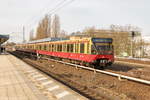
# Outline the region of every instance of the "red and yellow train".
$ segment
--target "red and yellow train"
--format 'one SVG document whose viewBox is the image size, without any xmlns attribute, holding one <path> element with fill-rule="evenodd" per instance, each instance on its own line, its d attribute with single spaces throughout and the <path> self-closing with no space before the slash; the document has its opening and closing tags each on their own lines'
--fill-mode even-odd
<svg viewBox="0 0 150 100">
<path fill-rule="evenodd" d="M 55 38 L 51 38 L 43 40 L 33 41 L 28 43 L 22 44 L 17 44 L 15 47 L 16 50 L 20 52 L 36 54 L 37 56 L 42 55 L 40 56 L 45 55 L 49 57 L 63 59 L 68 59 L 72 62 L 80 64 L 85 64 L 89 66 L 90 65 L 94 65 L 95 68 L 103 68 L 107 66 L 112 64 L 114 61 L 113 44 L 112 45 L 113 41 L 112 38 L 95 38 L 90 37 L 86 38 L 77 38 L 65 39 Z"/>
</svg>

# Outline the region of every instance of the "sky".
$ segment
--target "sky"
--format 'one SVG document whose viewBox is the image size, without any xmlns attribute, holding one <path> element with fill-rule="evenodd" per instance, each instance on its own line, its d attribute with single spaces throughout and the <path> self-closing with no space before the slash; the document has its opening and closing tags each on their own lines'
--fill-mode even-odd
<svg viewBox="0 0 150 100">
<path fill-rule="evenodd" d="M 82 31 L 84 28 L 94 26 L 97 28 L 106 28 L 110 26 L 112 24 L 124 26 L 130 24 L 130 25 L 139 27 L 142 31 L 142 35 L 146 36 L 148 35 L 150 36 L 150 6 L 150 0 L 73 0 L 70 4 L 66 5 L 55 13 L 59 15 L 61 24 L 61 28 L 69 33 L 76 31 Z M 27 40 L 29 36 L 29 31 L 33 29 L 35 30 L 38 23 L 44 16 L 45 14 L 50 13 L 51 10 L 56 7 L 57 4 L 63 1 L 72 1 L 70 0 L 0 0 L 0 34 L 10 34 L 10 36 L 12 41 L 21 41 L 22 39 L 22 27 L 25 26 L 25 30 L 26 38 Z"/>
</svg>

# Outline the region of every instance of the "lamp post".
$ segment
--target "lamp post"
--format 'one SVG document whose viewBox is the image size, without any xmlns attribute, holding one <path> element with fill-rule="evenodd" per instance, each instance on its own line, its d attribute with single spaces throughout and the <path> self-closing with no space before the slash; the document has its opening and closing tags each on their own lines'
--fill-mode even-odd
<svg viewBox="0 0 150 100">
<path fill-rule="evenodd" d="M 133 58 L 134 57 L 133 54 L 133 42 L 135 34 L 135 32 L 133 30 L 131 33 L 131 57 Z"/>
</svg>

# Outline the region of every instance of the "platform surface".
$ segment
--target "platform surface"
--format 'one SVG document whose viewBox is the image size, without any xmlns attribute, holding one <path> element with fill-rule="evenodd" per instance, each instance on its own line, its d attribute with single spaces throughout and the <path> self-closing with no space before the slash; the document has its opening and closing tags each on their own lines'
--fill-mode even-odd
<svg viewBox="0 0 150 100">
<path fill-rule="evenodd" d="M 7 54 L 9 55 L 0 55 L 0 100 L 47 100 L 45 96 L 38 91 L 39 90 L 35 88 L 37 87 L 30 88 L 32 87 L 27 84 L 30 84 L 30 81 L 29 80 L 25 80 L 24 76 L 21 74 L 21 70 L 20 70 L 11 62 L 9 58 L 10 58 L 11 55 Z"/>
<path fill-rule="evenodd" d="M 46 74 L 31 66 L 27 64 L 21 60 L 12 55 L 8 54 L 4 54 L 0 55 L 0 100 L 90 100 L 81 95 L 64 85 L 50 77 Z"/>
</svg>

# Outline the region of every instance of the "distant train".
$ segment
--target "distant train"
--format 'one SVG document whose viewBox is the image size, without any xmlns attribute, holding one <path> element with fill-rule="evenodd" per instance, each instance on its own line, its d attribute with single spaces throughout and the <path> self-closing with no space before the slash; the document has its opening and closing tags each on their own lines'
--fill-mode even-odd
<svg viewBox="0 0 150 100">
<path fill-rule="evenodd" d="M 21 44 L 17 44 L 15 47 L 16 51 L 30 54 L 40 56 L 45 56 L 61 60 L 65 60 L 69 61 L 73 63 L 80 64 L 97 68 L 103 68 L 112 64 L 114 61 L 113 43 L 113 39 L 111 38 L 94 38 L 90 37 L 84 38 L 77 38 L 73 37 L 69 39 L 55 38 L 50 38 L 34 41 L 27 43 Z"/>
</svg>

